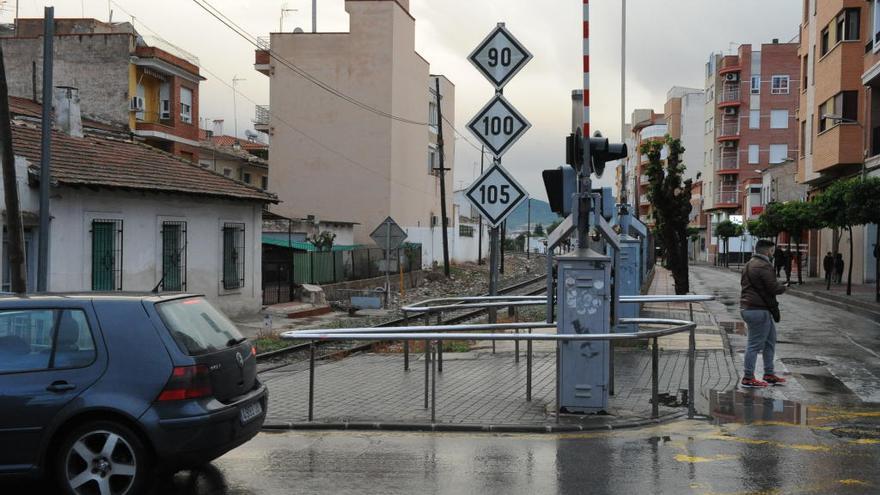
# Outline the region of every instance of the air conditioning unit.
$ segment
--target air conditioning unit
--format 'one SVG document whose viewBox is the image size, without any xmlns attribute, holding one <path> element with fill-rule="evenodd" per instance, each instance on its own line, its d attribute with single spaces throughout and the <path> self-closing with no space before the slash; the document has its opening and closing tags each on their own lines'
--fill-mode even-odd
<svg viewBox="0 0 880 495">
<path fill-rule="evenodd" d="M 130 111 L 140 112 L 144 112 L 144 98 L 137 96 L 133 96 L 130 101 Z"/>
<path fill-rule="evenodd" d="M 728 107 L 724 109 L 724 114 L 728 116 L 736 116 L 737 114 L 737 109 L 734 107 Z"/>
<path fill-rule="evenodd" d="M 739 81 L 739 74 L 737 73 L 729 73 L 725 75 L 725 81 L 730 82 L 735 82 Z"/>
<path fill-rule="evenodd" d="M 733 141 L 728 141 L 724 142 L 722 147 L 725 149 L 732 149 L 736 148 L 736 143 Z"/>
<path fill-rule="evenodd" d="M 164 98 L 161 102 L 160 119 L 170 119 L 171 115 L 170 100 Z"/>
</svg>

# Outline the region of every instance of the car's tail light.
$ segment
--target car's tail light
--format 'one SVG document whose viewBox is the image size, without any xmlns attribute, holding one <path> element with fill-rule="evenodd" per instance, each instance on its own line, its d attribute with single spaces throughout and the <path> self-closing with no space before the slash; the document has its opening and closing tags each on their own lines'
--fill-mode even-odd
<svg viewBox="0 0 880 495">
<path fill-rule="evenodd" d="M 256 347 L 254 346 L 252 346 L 251 353 L 252 356 L 256 356 L 257 354 Z"/>
<path fill-rule="evenodd" d="M 175 367 L 170 378 L 165 387 L 158 397 L 156 401 L 173 401 L 191 399 L 212 396 L 212 390 L 208 367 L 204 365 L 191 366 Z"/>
</svg>

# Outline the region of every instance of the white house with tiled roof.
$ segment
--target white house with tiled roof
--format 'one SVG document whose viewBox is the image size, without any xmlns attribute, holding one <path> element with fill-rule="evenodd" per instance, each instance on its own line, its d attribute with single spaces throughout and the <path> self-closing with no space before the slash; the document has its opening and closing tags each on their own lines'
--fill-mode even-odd
<svg viewBox="0 0 880 495">
<path fill-rule="evenodd" d="M 261 224 L 263 206 L 276 201 L 274 196 L 262 190 L 225 177 L 121 135 L 92 129 L 86 121 L 84 135 L 58 118 L 52 137 L 49 269 L 49 290 L 53 292 L 90 291 L 181 291 L 204 294 L 226 313 L 236 317 L 259 312 L 261 305 Z M 41 136 L 38 106 L 29 101 L 11 97 L 12 133 L 17 175 L 26 230 L 29 290 L 33 290 L 36 269 L 39 172 Z M 3 262 L 4 288 L 8 289 L 8 256 L 4 242 Z M 73 93 L 61 91 L 56 96 L 73 98 L 74 108 L 79 98 Z"/>
</svg>

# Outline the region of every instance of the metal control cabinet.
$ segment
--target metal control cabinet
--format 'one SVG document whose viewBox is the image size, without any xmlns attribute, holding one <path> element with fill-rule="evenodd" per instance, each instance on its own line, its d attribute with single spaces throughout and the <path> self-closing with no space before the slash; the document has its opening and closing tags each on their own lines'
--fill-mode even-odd
<svg viewBox="0 0 880 495">
<path fill-rule="evenodd" d="M 627 236 L 621 236 L 620 241 L 621 246 L 620 263 L 617 274 L 620 278 L 619 291 L 619 296 L 635 296 L 640 295 L 642 273 L 641 268 L 641 242 L 637 239 Z M 640 312 L 638 304 L 619 304 L 620 318 L 637 318 Z M 636 324 L 618 325 L 615 331 L 620 332 L 635 332 L 639 330 Z"/>
<path fill-rule="evenodd" d="M 611 287 L 611 258 L 589 249 L 581 249 L 556 258 L 558 270 L 557 286 L 558 316 L 558 333 L 563 334 L 597 334 L 610 333 Z M 565 412 L 592 413 L 607 410 L 608 398 L 609 342 L 565 342 L 560 345 L 560 368 L 559 372 L 560 406 Z"/>
</svg>

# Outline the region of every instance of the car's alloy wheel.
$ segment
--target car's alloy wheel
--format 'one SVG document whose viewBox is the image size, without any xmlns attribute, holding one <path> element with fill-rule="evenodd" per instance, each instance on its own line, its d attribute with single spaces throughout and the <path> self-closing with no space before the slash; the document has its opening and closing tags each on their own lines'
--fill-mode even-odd
<svg viewBox="0 0 880 495">
<path fill-rule="evenodd" d="M 93 424 L 91 428 L 81 428 L 69 436 L 59 457 L 59 480 L 67 492 L 79 495 L 123 495 L 136 493 L 135 489 L 143 478 L 144 462 L 144 452 L 136 436 L 126 429 L 108 423 Z"/>
</svg>

